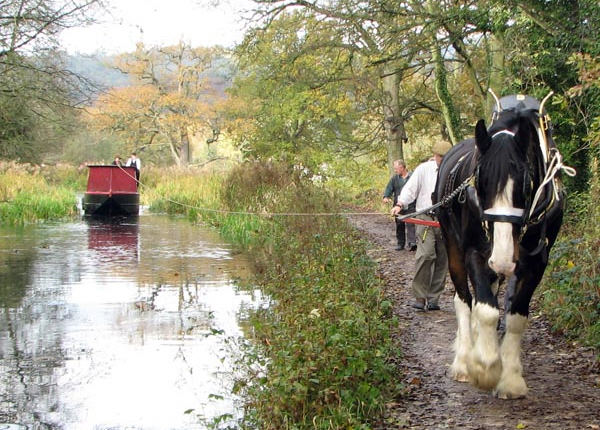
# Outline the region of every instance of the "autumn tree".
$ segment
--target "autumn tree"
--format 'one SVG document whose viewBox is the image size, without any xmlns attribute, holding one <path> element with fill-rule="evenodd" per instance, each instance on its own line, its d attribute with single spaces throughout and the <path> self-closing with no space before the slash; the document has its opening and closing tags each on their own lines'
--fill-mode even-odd
<svg viewBox="0 0 600 430">
<path fill-rule="evenodd" d="M 166 145 L 176 165 L 187 165 L 190 160 L 190 136 L 200 132 L 210 133 L 209 141 L 214 142 L 221 132 L 221 124 L 219 104 L 223 97 L 223 81 L 218 82 L 210 72 L 216 62 L 223 54 L 219 48 L 195 48 L 181 41 L 178 45 L 158 48 L 147 48 L 142 44 L 138 44 L 135 52 L 118 56 L 114 63 L 114 67 L 133 78 L 134 85 L 123 88 L 115 88 L 98 98 L 92 118 L 92 124 L 98 128 L 116 133 L 128 142 L 128 146 L 139 150 L 151 145 Z"/>
</svg>

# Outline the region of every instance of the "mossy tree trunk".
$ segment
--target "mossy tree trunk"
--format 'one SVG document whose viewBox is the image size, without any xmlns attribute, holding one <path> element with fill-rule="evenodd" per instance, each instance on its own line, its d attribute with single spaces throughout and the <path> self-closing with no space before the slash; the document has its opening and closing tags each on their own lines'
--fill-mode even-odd
<svg viewBox="0 0 600 430">
<path fill-rule="evenodd" d="M 501 97 L 504 84 L 505 70 L 505 62 L 504 41 L 501 35 L 497 34 L 492 34 L 489 38 L 489 52 L 490 66 L 488 88 L 491 88 L 495 92 L 498 97 Z M 491 114 L 496 103 L 494 97 L 488 91 L 485 106 L 485 120 L 488 125 L 491 120 Z"/>
<path fill-rule="evenodd" d="M 392 67 L 385 67 L 382 72 L 383 102 L 385 136 L 389 171 L 393 174 L 393 162 L 398 159 L 403 159 L 403 144 L 406 139 L 406 134 L 404 122 L 399 101 L 399 96 L 401 77 L 400 72 Z"/>
<path fill-rule="evenodd" d="M 444 121 L 450 142 L 454 145 L 458 143 L 462 138 L 460 127 L 460 116 L 453 102 L 448 88 L 447 77 L 447 73 L 440 47 L 435 35 L 433 35 L 432 52 L 432 58 L 434 63 L 435 77 L 435 91 L 441 105 L 441 109 Z"/>
</svg>

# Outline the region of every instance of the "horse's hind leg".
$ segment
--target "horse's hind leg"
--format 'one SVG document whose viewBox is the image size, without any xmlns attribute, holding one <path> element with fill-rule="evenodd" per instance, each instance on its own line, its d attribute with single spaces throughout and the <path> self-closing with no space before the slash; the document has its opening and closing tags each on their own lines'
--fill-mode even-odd
<svg viewBox="0 0 600 430">
<path fill-rule="evenodd" d="M 455 311 L 457 320 L 457 331 L 454 346 L 455 356 L 450 368 L 450 376 L 455 380 L 462 382 L 468 382 L 469 378 L 467 368 L 467 360 L 472 346 L 471 337 L 470 324 L 471 312 L 470 305 L 472 297 L 468 289 L 467 274 L 465 269 L 463 257 L 456 246 L 453 242 L 448 242 L 448 248 L 449 271 L 456 290 L 454 298 Z"/>
</svg>

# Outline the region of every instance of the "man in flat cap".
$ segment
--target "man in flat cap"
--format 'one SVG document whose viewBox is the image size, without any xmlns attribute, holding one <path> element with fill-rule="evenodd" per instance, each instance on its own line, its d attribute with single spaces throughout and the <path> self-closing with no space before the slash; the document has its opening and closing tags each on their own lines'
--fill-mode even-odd
<svg viewBox="0 0 600 430">
<path fill-rule="evenodd" d="M 446 251 L 441 232 L 439 228 L 422 225 L 416 225 L 416 232 L 417 247 L 415 265 L 416 270 L 412 286 L 415 299 L 411 306 L 420 310 L 439 310 L 439 298 L 444 289 L 448 263 Z M 416 199 L 416 212 L 432 206 L 432 194 L 435 188 L 438 168 L 444 156 L 451 149 L 451 144 L 446 141 L 439 141 L 432 147 L 433 157 L 416 168 L 409 180 L 402 189 L 396 205 L 392 209 L 392 215 L 396 215 Z M 417 219 L 433 221 L 432 217 L 427 214 L 417 215 Z"/>
</svg>

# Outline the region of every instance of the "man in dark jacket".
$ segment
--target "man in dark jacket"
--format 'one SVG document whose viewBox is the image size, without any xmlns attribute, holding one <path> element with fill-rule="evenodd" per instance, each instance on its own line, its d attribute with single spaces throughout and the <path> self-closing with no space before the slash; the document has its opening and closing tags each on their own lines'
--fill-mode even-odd
<svg viewBox="0 0 600 430">
<path fill-rule="evenodd" d="M 387 203 L 391 202 L 396 206 L 398 198 L 403 187 L 410 177 L 410 175 L 403 160 L 396 160 L 393 164 L 395 174 L 390 179 L 384 192 L 383 201 Z M 396 250 L 403 250 L 405 246 L 406 240 L 408 240 L 408 245 L 407 249 L 411 251 L 416 251 L 415 228 L 414 224 L 406 224 L 396 218 L 396 231 L 397 245 Z M 413 202 L 403 213 L 409 213 L 414 212 L 415 207 Z"/>
</svg>

